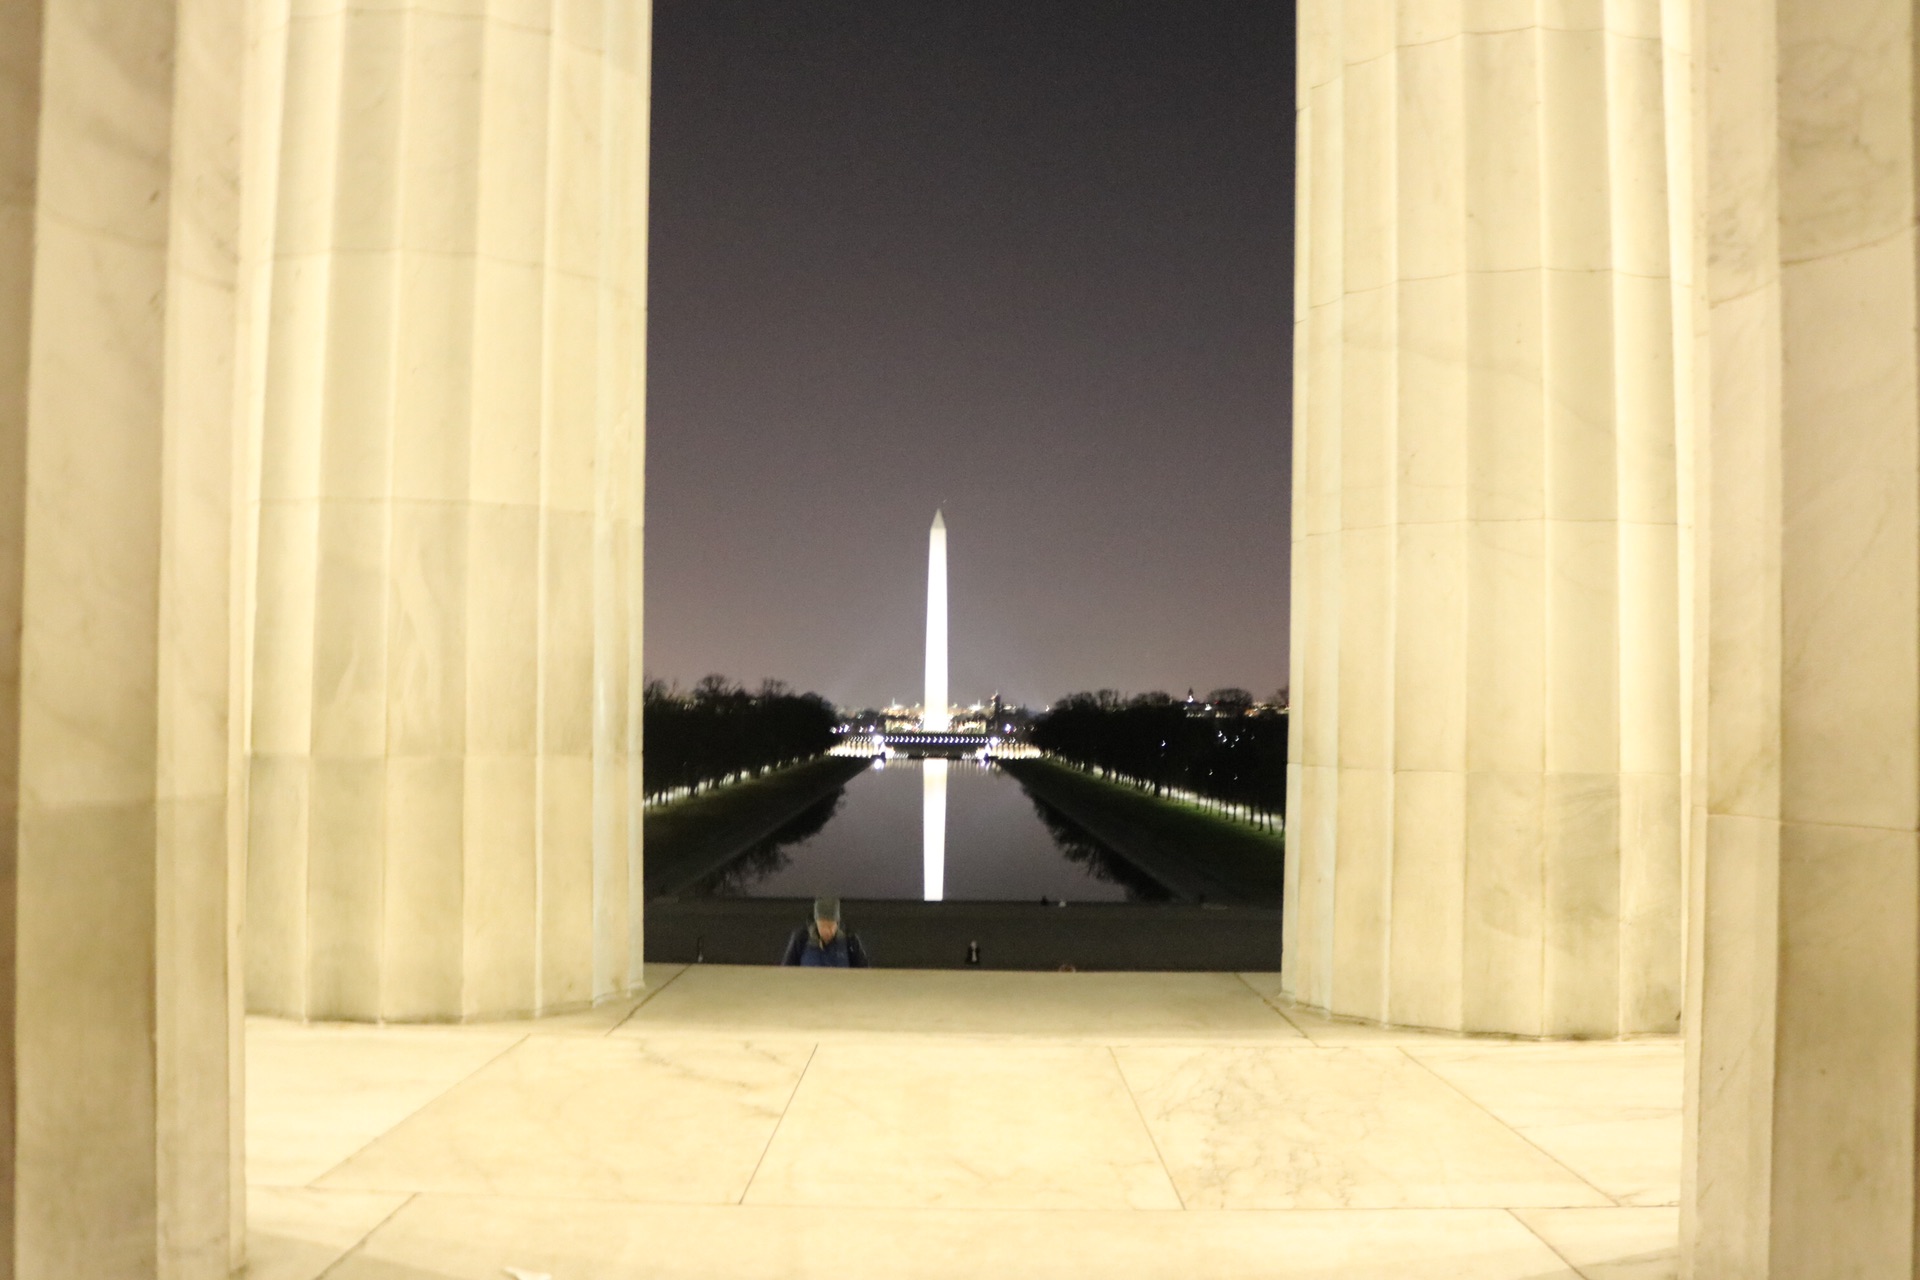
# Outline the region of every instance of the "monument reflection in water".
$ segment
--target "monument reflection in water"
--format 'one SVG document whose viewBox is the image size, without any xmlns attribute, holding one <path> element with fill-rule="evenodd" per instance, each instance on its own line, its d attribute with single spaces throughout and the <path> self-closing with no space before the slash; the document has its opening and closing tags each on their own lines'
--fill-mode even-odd
<svg viewBox="0 0 1920 1280">
<path fill-rule="evenodd" d="M 925 901 L 941 901 L 944 897 L 946 854 L 946 829 L 949 762 L 945 759 L 929 759 L 923 762 L 922 871 L 922 896 Z"/>
<path fill-rule="evenodd" d="M 852 899 L 988 902 L 1108 902 L 1169 900 L 1168 892 L 1051 808 L 1036 801 L 1011 775 L 975 760 L 894 760 L 869 768 L 783 829 L 689 891 L 696 896 L 806 899 L 824 893 Z"/>
</svg>

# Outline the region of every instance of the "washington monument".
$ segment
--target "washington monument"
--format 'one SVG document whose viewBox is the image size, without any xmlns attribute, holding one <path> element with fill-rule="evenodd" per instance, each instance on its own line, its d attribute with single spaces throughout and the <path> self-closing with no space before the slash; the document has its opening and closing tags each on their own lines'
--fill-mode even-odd
<svg viewBox="0 0 1920 1280">
<path fill-rule="evenodd" d="M 948 689 L 948 607 L 946 529 L 942 513 L 937 509 L 930 529 L 928 581 L 924 703 L 922 727 L 931 731 L 945 731 L 951 728 Z"/>
</svg>

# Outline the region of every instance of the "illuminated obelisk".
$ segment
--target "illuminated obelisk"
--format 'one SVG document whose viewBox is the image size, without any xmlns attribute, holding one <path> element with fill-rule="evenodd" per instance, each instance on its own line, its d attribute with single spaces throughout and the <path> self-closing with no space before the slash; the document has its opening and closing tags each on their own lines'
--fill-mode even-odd
<svg viewBox="0 0 1920 1280">
<path fill-rule="evenodd" d="M 930 530 L 929 549 L 924 706 L 922 725 L 927 731 L 944 732 L 951 728 L 948 689 L 948 603 L 946 529 L 941 511 L 937 510 Z"/>
<path fill-rule="evenodd" d="M 945 732 L 951 728 L 948 691 L 948 609 L 946 531 L 942 514 L 937 510 L 930 530 L 927 611 L 925 684 L 922 726 L 926 731 Z M 940 901 L 944 896 L 946 797 L 949 763 L 945 758 L 930 757 L 923 761 L 923 900 Z"/>
</svg>

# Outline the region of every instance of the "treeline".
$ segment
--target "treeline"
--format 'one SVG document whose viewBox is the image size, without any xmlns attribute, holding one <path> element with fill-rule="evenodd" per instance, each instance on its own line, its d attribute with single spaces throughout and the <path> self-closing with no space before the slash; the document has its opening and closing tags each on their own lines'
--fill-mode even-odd
<svg viewBox="0 0 1920 1280">
<path fill-rule="evenodd" d="M 1112 690 L 1073 694 L 1056 703 L 1032 724 L 1031 743 L 1052 756 L 1135 784 L 1156 794 L 1196 798 L 1211 807 L 1268 827 L 1284 817 L 1288 718 L 1274 706 L 1258 707 L 1242 689 L 1215 690 L 1204 704 L 1183 702 L 1158 692 L 1125 697 Z"/>
<path fill-rule="evenodd" d="M 685 794 L 821 755 L 834 744 L 837 715 L 831 704 L 815 693 L 795 694 L 782 682 L 768 680 L 754 693 L 720 675 L 709 675 L 687 692 L 650 680 L 643 692 L 643 788 L 649 799 Z"/>
</svg>

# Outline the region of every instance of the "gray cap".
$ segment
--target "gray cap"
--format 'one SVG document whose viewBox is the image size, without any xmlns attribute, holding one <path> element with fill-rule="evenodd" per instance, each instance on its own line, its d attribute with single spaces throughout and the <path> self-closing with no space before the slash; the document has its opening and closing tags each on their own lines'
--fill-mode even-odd
<svg viewBox="0 0 1920 1280">
<path fill-rule="evenodd" d="M 815 898 L 813 906 L 813 919 L 828 921 L 838 924 L 841 918 L 840 900 L 836 897 L 823 896 Z"/>
</svg>

